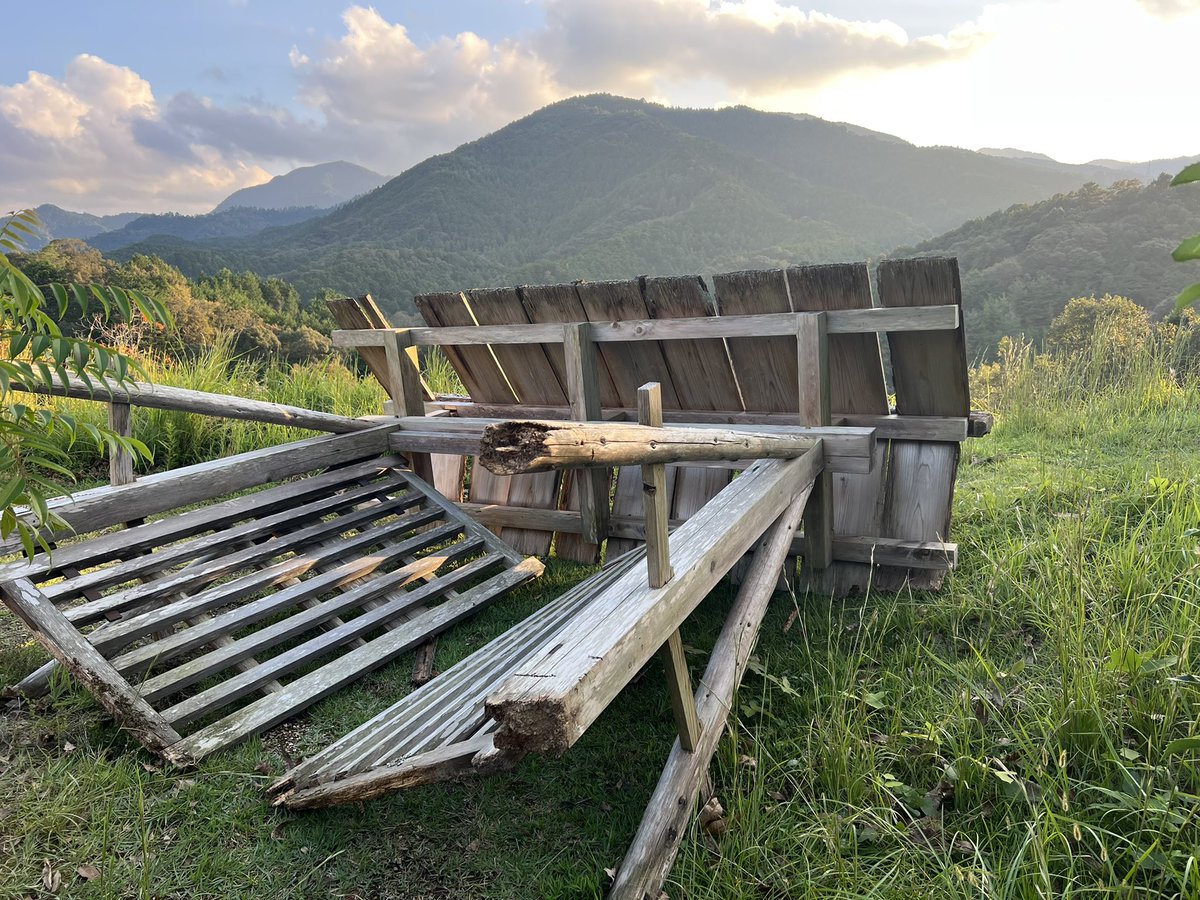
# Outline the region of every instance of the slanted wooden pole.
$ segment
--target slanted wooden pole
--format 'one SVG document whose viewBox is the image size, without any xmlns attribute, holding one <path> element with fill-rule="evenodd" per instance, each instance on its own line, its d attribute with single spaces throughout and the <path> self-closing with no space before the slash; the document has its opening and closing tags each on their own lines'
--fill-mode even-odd
<svg viewBox="0 0 1200 900">
<path fill-rule="evenodd" d="M 827 318 L 824 312 L 802 313 L 797 318 L 797 352 L 798 356 L 799 424 L 809 426 L 823 426 L 831 424 Z M 830 469 L 827 464 L 818 476 L 804 514 L 805 545 L 806 549 L 805 565 L 818 570 L 828 568 L 833 562 L 833 489 Z"/>
<path fill-rule="evenodd" d="M 665 464 L 653 464 L 641 466 L 649 587 L 658 589 L 671 580 L 674 574 L 669 560 L 668 515 Z M 690 752 L 699 743 L 700 731 L 687 663 L 680 632 L 676 629 L 663 646 L 661 654 L 665 669 L 669 698 L 681 745 Z M 661 385 L 651 381 L 638 389 L 637 404 L 639 424 L 652 427 L 663 427 Z"/>
<path fill-rule="evenodd" d="M 572 416 L 577 422 L 599 421 L 602 415 L 600 397 L 598 359 L 595 346 L 585 323 L 572 323 L 564 326 L 563 337 L 567 390 Z M 605 538 L 608 526 L 610 470 L 605 468 L 583 470 L 573 475 L 580 480 L 580 509 L 583 525 L 583 538 L 589 544 L 600 544 Z"/>
<path fill-rule="evenodd" d="M 110 455 L 109 463 L 110 485 L 124 485 L 132 483 L 135 479 L 132 454 L 122 448 L 113 451 Z M 124 437 L 132 437 L 131 408 L 130 403 L 110 402 L 108 406 L 108 424 L 113 431 Z"/>
<path fill-rule="evenodd" d="M 384 348 L 387 361 L 387 390 L 393 402 L 396 416 L 424 416 L 424 397 L 420 377 L 418 350 L 407 329 L 396 329 L 391 332 Z M 408 454 L 413 473 L 429 484 L 433 485 L 433 472 L 429 453 L 412 452 Z"/>
</svg>

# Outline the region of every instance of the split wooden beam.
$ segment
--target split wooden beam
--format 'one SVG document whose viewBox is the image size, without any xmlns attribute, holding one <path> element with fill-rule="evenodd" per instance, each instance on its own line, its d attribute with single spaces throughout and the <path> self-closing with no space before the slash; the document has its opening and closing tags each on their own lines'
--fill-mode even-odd
<svg viewBox="0 0 1200 900">
<path fill-rule="evenodd" d="M 601 418 L 600 387 L 598 358 L 593 340 L 581 322 L 563 325 L 563 345 L 567 392 L 573 419 L 581 422 L 594 421 Z M 600 544 L 606 536 L 609 510 L 609 483 L 611 473 L 607 467 L 579 472 L 574 476 L 580 479 L 579 504 L 583 525 L 582 536 L 587 543 Z"/>
<path fill-rule="evenodd" d="M 766 434 L 710 428 L 658 427 L 629 423 L 579 423 L 515 421 L 486 426 L 480 438 L 479 460 L 491 472 L 507 475 L 550 470 L 561 467 L 604 467 L 692 462 L 792 458 L 805 454 L 818 445 L 818 439 L 805 435 Z"/>
<path fill-rule="evenodd" d="M 575 742 L 641 668 L 656 654 L 705 596 L 796 498 L 806 494 L 824 464 L 820 446 L 795 459 L 757 461 L 669 537 L 675 577 L 660 589 L 648 588 L 644 571 L 631 571 L 604 589 L 575 620 L 517 674 L 507 679 L 488 696 L 486 711 L 499 722 L 495 745 L 504 749 L 562 753 Z"/>
<path fill-rule="evenodd" d="M 809 495 L 804 491 L 786 508 L 759 544 L 747 574 L 716 643 L 694 701 L 698 710 L 700 737 L 694 748 L 687 747 L 681 739 L 673 748 L 634 839 L 621 862 L 608 897 L 612 900 L 640 900 L 657 897 L 676 857 L 712 757 L 722 734 L 736 691 L 754 647 L 781 566 L 788 553 Z"/>
<path fill-rule="evenodd" d="M 831 421 L 829 367 L 828 312 L 798 314 L 796 332 L 799 391 L 799 423 L 808 426 L 828 426 Z M 826 467 L 817 476 L 804 516 L 806 543 L 805 566 L 819 570 L 828 568 L 833 562 L 833 490 L 832 473 Z"/>
</svg>

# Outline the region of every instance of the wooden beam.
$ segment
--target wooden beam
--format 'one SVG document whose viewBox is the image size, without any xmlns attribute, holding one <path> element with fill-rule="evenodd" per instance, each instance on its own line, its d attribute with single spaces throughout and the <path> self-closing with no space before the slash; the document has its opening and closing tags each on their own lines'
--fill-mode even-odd
<svg viewBox="0 0 1200 900">
<path fill-rule="evenodd" d="M 392 329 L 383 332 L 389 337 L 384 346 L 387 365 L 387 390 L 398 416 L 424 416 L 424 394 L 421 383 L 417 350 L 408 329 Z M 409 453 L 410 466 L 415 474 L 429 484 L 433 484 L 433 470 L 429 453 Z"/>
<path fill-rule="evenodd" d="M 644 570 L 633 570 L 606 588 L 554 641 L 490 694 L 485 709 L 498 720 L 497 747 L 561 754 L 576 741 L 645 663 L 655 654 L 707 594 L 794 499 L 806 493 L 822 466 L 822 450 L 815 448 L 804 456 L 789 460 L 767 460 L 754 464 L 670 536 L 671 555 L 678 574 L 661 589 L 649 589 Z"/>
<path fill-rule="evenodd" d="M 661 464 L 643 464 L 641 468 L 643 503 L 648 570 L 648 583 L 651 588 L 659 588 L 666 584 L 673 576 L 669 555 L 668 522 L 669 514 L 669 499 L 667 495 L 665 467 Z M 658 383 L 648 383 L 638 389 L 639 424 L 652 428 L 662 428 L 662 399 L 661 388 Z"/>
<path fill-rule="evenodd" d="M 673 748 L 634 839 L 621 862 L 609 895 L 610 900 L 640 900 L 657 897 L 675 858 L 707 769 L 724 729 L 733 698 L 755 644 L 781 566 L 787 554 L 808 495 L 805 491 L 788 506 L 761 542 L 713 650 L 700 687 L 694 698 L 699 716 L 700 738 L 691 753 L 680 739 Z"/>
<path fill-rule="evenodd" d="M 688 752 L 695 750 L 699 744 L 701 727 L 698 719 L 687 662 L 680 632 L 677 628 L 670 636 L 660 651 L 665 671 L 669 699 L 681 746 Z"/>
<path fill-rule="evenodd" d="M 131 453 L 123 448 L 118 448 L 110 451 L 109 468 L 109 480 L 111 485 L 122 485 L 132 483 L 135 479 L 133 468 L 133 458 Z M 108 425 L 116 433 L 124 437 L 132 437 L 131 406 L 126 402 L 109 402 L 108 407 Z"/>
<path fill-rule="evenodd" d="M 563 325 L 563 345 L 567 393 L 573 418 L 581 422 L 601 419 L 599 368 L 595 344 L 590 338 L 587 327 L 580 323 Z M 580 481 L 580 510 L 584 527 L 583 536 L 587 543 L 598 544 L 603 541 L 607 528 L 610 472 L 606 469 L 595 469 L 574 474 Z"/>
<path fill-rule="evenodd" d="M 790 336 L 795 334 L 797 313 L 776 313 L 759 315 L 627 320 L 612 322 L 574 323 L 586 326 L 591 339 L 597 343 L 715 339 L 738 337 Z M 853 309 L 829 311 L 829 334 L 947 330 L 959 327 L 959 312 L 957 306 L 899 309 Z M 448 346 L 535 344 L 559 343 L 563 337 L 562 325 L 555 323 L 410 328 L 415 344 L 423 346 Z M 332 338 L 335 347 L 377 347 L 386 345 L 380 329 L 334 330 Z"/>
<path fill-rule="evenodd" d="M 612 423 L 511 422 L 491 425 L 484 429 L 480 442 L 480 462 L 491 472 L 508 475 L 549 470 L 560 467 L 604 467 L 697 461 L 794 458 L 810 451 L 819 442 L 812 437 L 757 434 L 746 431 L 668 427 L 651 428 L 640 424 Z"/>
<path fill-rule="evenodd" d="M 26 390 L 40 394 L 184 412 L 216 417 L 256 421 L 334 433 L 344 433 L 369 429 L 374 422 L 270 402 L 168 386 L 131 381 L 118 386 L 95 383 L 91 387 L 52 376 L 52 385 L 23 386 L 15 382 L 10 385 L 15 390 Z"/>
<path fill-rule="evenodd" d="M 799 422 L 809 426 L 824 426 L 830 424 L 830 397 L 828 335 L 829 313 L 815 312 L 798 314 L 796 337 L 797 343 L 799 390 Z M 819 570 L 828 568 L 832 564 L 833 523 L 833 488 L 831 471 L 827 468 L 818 474 L 804 514 L 805 532 L 809 536 L 804 565 Z"/>
<path fill-rule="evenodd" d="M 0 595 L 10 610 L 26 624 L 51 655 L 71 672 L 79 681 L 117 720 L 122 726 L 136 735 L 139 741 L 153 751 L 162 751 L 179 741 L 180 736 L 129 684 L 97 649 L 67 621 L 63 614 L 26 579 L 19 578 L 0 584 Z"/>
</svg>

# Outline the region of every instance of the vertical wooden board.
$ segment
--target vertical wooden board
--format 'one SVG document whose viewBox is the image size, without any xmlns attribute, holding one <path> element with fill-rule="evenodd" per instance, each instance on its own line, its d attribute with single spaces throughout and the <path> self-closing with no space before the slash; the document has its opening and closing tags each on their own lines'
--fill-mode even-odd
<svg viewBox="0 0 1200 900">
<path fill-rule="evenodd" d="M 682 410 L 744 410 L 723 340 L 716 339 L 699 340 L 673 340 L 660 342 Z M 695 276 L 645 278 L 643 285 L 646 306 L 654 319 L 670 319 L 714 316 L 715 310 L 703 280 Z"/>
<path fill-rule="evenodd" d="M 642 475 L 640 466 L 631 466 L 618 469 L 613 504 L 613 516 L 641 517 L 643 513 L 642 484 Z M 607 562 L 637 547 L 641 546 L 643 542 L 622 538 L 610 538 L 607 543 L 605 557 Z M 668 497 L 672 497 L 678 468 L 670 466 L 666 469 L 667 486 L 666 493 Z"/>
<path fill-rule="evenodd" d="M 447 346 L 443 348 L 449 361 L 458 373 L 471 397 L 478 402 L 513 404 L 517 402 L 504 374 L 487 346 L 472 345 L 459 347 Z M 460 292 L 447 292 L 421 295 L 414 298 L 417 307 L 430 327 L 469 326 L 476 324 Z M 481 466 L 471 465 L 470 498 L 473 502 L 503 504 L 509 503 L 510 478 L 494 475 Z M 497 535 L 504 537 L 504 529 L 496 529 Z"/>
<path fill-rule="evenodd" d="M 358 298 L 329 299 L 326 304 L 339 328 L 349 330 L 389 328 L 390 324 L 369 295 Z M 388 382 L 387 363 L 384 348 L 364 347 L 358 351 L 372 373 L 380 383 L 386 387 Z"/>
<path fill-rule="evenodd" d="M 483 345 L 460 346 L 447 346 L 442 348 L 472 398 L 478 402 L 513 404 L 518 401 L 488 346 Z M 476 325 L 460 291 L 417 295 L 415 304 L 430 327 Z"/>
<path fill-rule="evenodd" d="M 430 454 L 431 463 L 433 468 L 434 486 L 442 495 L 456 504 L 462 500 L 465 472 L 466 457 L 448 454 Z"/>
<path fill-rule="evenodd" d="M 492 351 L 520 403 L 538 405 L 562 405 L 567 403 L 566 391 L 549 360 L 545 347 L 537 344 L 492 345 Z M 525 324 L 529 321 L 516 288 L 471 290 L 467 295 L 467 308 L 479 326 Z M 548 509 L 557 508 L 562 474 L 555 472 L 511 476 L 507 501 L 509 506 Z M 521 553 L 543 556 L 549 554 L 553 533 L 527 529 L 505 528 L 504 539 Z"/>
<path fill-rule="evenodd" d="M 957 443 L 893 441 L 882 535 L 917 540 L 949 540 L 952 501 L 960 449 Z M 953 331 L 894 333 L 888 334 L 898 414 L 907 415 L 968 416 L 970 405 L 964 330 L 961 324 Z M 885 307 L 961 304 L 961 287 L 957 263 L 953 258 L 888 260 L 880 264 L 878 279 L 880 302 Z M 906 582 L 915 589 L 937 589 L 944 579 L 944 571 L 889 569 L 881 569 L 877 582 L 882 589 L 898 589 Z"/>
<path fill-rule="evenodd" d="M 662 387 L 664 409 L 679 409 L 680 405 L 660 342 L 654 341 L 608 342 L 599 344 L 597 348 L 602 362 L 610 375 L 618 402 L 612 405 L 623 407 L 635 407 L 637 388 L 648 382 L 658 382 Z M 651 316 L 642 296 L 639 282 L 625 281 L 582 283 L 576 286 L 577 295 L 589 322 L 608 322 L 647 319 Z"/>
<path fill-rule="evenodd" d="M 588 315 L 579 298 L 575 284 L 523 286 L 519 289 L 520 298 L 529 321 L 537 323 L 588 321 Z M 557 532 L 554 538 L 555 551 L 558 556 L 593 565 L 599 559 L 600 547 L 585 540 L 582 535 L 568 532 Z M 627 405 L 628 401 L 623 401 L 610 374 L 604 357 L 601 353 L 597 365 L 601 402 L 603 406 L 616 407 Z M 578 512 L 580 508 L 579 479 L 572 478 L 569 472 L 564 475 L 559 508 Z M 568 385 L 562 345 L 543 345 L 550 363 L 554 367 L 562 385 Z"/>
<path fill-rule="evenodd" d="M 886 414 L 888 410 L 887 393 L 878 336 L 871 334 L 829 335 L 828 342 L 831 406 L 835 422 L 838 413 Z M 797 311 L 836 310 L 872 307 L 868 269 L 864 263 L 794 267 L 786 271 L 791 302 Z M 833 483 L 835 536 L 874 536 L 880 533 L 889 442 L 879 441 L 876 448 L 871 472 L 863 475 L 834 474 Z M 837 596 L 865 592 L 872 581 L 872 566 L 858 563 L 836 562 L 824 571 L 803 570 L 802 577 L 807 586 L 821 593 Z"/>
<path fill-rule="evenodd" d="M 579 298 L 576 284 L 559 284 L 555 285 L 526 285 L 518 288 L 521 301 L 529 321 L 534 323 L 581 322 L 589 320 L 588 314 Z M 632 405 L 628 397 L 622 398 L 608 370 L 607 363 L 601 352 L 598 370 L 602 406 L 617 407 Z M 562 385 L 567 385 L 563 350 L 560 344 L 542 345 Z"/>
<path fill-rule="evenodd" d="M 676 340 L 661 342 L 682 410 L 743 410 L 743 404 L 723 340 Z M 647 305 L 655 319 L 685 318 L 711 316 L 715 311 L 703 280 L 696 276 L 645 278 L 643 286 Z M 673 502 L 674 518 L 687 519 L 730 482 L 731 474 L 728 470 L 694 467 L 678 469 L 676 477 Z"/>
<path fill-rule="evenodd" d="M 745 409 L 754 412 L 795 412 L 797 408 L 797 372 L 794 340 L 784 337 L 727 339 L 726 343 Z M 763 270 L 720 274 L 713 277 L 716 307 L 720 316 L 784 313 L 792 311 L 783 270 Z"/>
</svg>

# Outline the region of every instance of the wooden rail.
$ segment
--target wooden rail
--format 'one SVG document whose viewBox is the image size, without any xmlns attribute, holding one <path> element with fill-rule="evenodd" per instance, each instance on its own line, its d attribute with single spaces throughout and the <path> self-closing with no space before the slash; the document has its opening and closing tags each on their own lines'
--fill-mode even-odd
<svg viewBox="0 0 1200 900">
<path fill-rule="evenodd" d="M 744 337 L 795 336 L 802 313 L 775 313 L 771 314 L 678 319 L 632 320 L 609 322 L 585 322 L 474 326 L 336 330 L 331 334 L 334 346 L 343 348 L 386 347 L 395 332 L 406 332 L 415 346 L 451 346 L 564 343 L 566 330 L 573 330 L 595 343 L 640 341 L 662 341 Z M 921 307 L 831 310 L 826 312 L 828 334 L 945 330 L 953 330 L 959 326 L 959 308 L 954 305 Z"/>
</svg>

